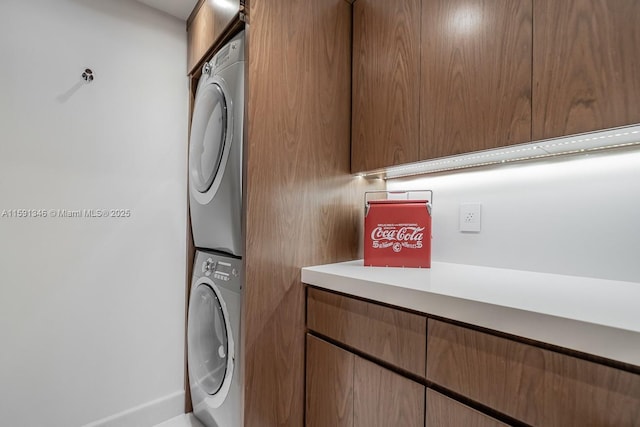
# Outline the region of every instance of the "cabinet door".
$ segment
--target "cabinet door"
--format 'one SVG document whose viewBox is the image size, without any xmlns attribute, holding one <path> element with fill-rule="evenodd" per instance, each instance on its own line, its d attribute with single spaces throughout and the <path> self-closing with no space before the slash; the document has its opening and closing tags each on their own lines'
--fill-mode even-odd
<svg viewBox="0 0 640 427">
<path fill-rule="evenodd" d="M 427 420 L 426 427 L 506 427 L 507 425 L 497 420 L 458 402 L 430 389 L 427 389 L 427 412 Z"/>
<path fill-rule="evenodd" d="M 429 159 L 529 141 L 531 134 L 532 0 L 423 0 L 421 18 L 421 104 L 420 159 Z"/>
<path fill-rule="evenodd" d="M 424 378 L 426 366 L 425 358 L 426 348 L 426 317 L 382 305 L 324 291 L 309 287 L 308 291 L 307 306 L 307 324 L 310 329 L 370 356 Z"/>
<path fill-rule="evenodd" d="M 418 160 L 419 110 L 420 0 L 356 0 L 353 5 L 353 44 L 352 151 L 352 172 L 365 171 Z"/>
<path fill-rule="evenodd" d="M 414 427 L 425 427 L 425 387 L 420 384 L 399 375 L 391 371 L 364 359 L 356 356 L 354 372 L 354 427 L 387 427 L 391 426 Z"/>
<path fill-rule="evenodd" d="M 640 375 L 591 362 L 544 349 L 435 320 L 428 319 L 427 379 L 432 382 L 530 425 L 550 427 L 617 426 L 640 427 Z"/>
<path fill-rule="evenodd" d="M 200 3 L 199 8 L 196 12 L 190 19 L 187 25 L 188 51 L 187 55 L 188 73 L 191 74 L 195 68 L 209 51 L 225 29 L 233 20 L 235 16 L 240 10 L 240 0 L 225 0 L 224 2 L 214 1 L 205 1 Z"/>
<path fill-rule="evenodd" d="M 613 127 L 640 122 L 640 25 L 640 2 L 633 0 L 534 0 L 534 54 L 533 139 L 541 139 Z"/>
<path fill-rule="evenodd" d="M 387 427 L 391 426 L 416 427 L 424 427 L 425 411 L 425 387 L 396 373 L 355 355 L 341 348 L 308 334 L 307 341 L 306 406 L 306 426 L 331 427 Z"/>
<path fill-rule="evenodd" d="M 315 426 L 322 427 L 353 427 L 353 395 L 354 355 L 334 345 L 307 334 L 306 391 L 306 426 L 311 427 Z"/>
</svg>

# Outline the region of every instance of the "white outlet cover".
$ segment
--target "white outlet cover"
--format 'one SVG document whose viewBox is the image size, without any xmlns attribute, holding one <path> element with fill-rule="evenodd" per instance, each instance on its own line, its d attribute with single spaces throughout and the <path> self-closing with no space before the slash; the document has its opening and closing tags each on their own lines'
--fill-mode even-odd
<svg viewBox="0 0 640 427">
<path fill-rule="evenodd" d="M 459 228 L 460 232 L 472 232 L 479 233 L 481 230 L 481 203 L 461 203 L 459 213 Z"/>
</svg>

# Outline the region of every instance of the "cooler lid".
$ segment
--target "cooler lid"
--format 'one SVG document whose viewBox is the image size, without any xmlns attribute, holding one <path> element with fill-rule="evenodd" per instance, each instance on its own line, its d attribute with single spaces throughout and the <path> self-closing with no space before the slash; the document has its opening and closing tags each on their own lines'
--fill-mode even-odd
<svg viewBox="0 0 640 427">
<path fill-rule="evenodd" d="M 430 201 L 426 199 L 422 200 L 417 200 L 395 199 L 385 199 L 383 200 L 370 200 L 366 203 L 373 204 L 424 204 Z"/>
</svg>

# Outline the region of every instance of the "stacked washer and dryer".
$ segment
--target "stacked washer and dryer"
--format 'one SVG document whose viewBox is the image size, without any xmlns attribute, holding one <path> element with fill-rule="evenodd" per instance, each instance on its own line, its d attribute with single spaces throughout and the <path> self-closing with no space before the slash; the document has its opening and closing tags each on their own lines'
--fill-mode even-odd
<svg viewBox="0 0 640 427">
<path fill-rule="evenodd" d="M 242 262 L 243 249 L 242 204 L 244 83 L 244 30 L 216 52 L 203 67 L 196 93 L 191 128 L 189 155 L 189 186 L 191 223 L 196 252 L 189 302 L 187 334 L 187 361 L 194 416 L 207 427 L 229 427 L 240 426 L 242 421 L 242 376 L 240 358 L 240 327 L 243 277 Z"/>
</svg>

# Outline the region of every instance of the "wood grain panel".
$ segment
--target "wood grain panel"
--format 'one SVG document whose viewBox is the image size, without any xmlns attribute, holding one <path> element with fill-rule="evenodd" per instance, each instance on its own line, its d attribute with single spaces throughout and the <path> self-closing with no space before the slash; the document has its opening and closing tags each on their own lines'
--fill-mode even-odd
<svg viewBox="0 0 640 427">
<path fill-rule="evenodd" d="M 421 28 L 422 39 L 421 67 L 420 159 L 429 159 L 529 141 L 531 137 L 531 72 L 532 50 L 532 0 L 430 0 L 423 2 Z"/>
<path fill-rule="evenodd" d="M 300 267 L 354 259 L 358 248 L 358 222 L 362 215 L 362 191 L 367 187 L 366 182 L 350 176 L 350 54 L 351 6 L 342 0 L 252 0 L 248 6 L 251 19 L 247 29 L 247 130 L 245 146 L 245 181 L 246 279 L 243 313 L 243 331 L 245 355 L 245 426 L 300 426 L 303 422 L 304 402 L 305 294 L 300 279 Z"/>
<path fill-rule="evenodd" d="M 419 315 L 315 289 L 309 287 L 307 305 L 307 324 L 310 329 L 421 377 L 425 378 L 426 326 L 426 318 Z"/>
<path fill-rule="evenodd" d="M 582 426 L 640 426 L 640 376 L 536 347 L 445 323 L 429 319 L 428 334 L 427 379 L 528 424 L 553 427 Z"/>
<path fill-rule="evenodd" d="M 354 374 L 354 427 L 388 427 L 392 426 L 413 427 L 425 427 L 425 387 L 420 384 L 399 375 L 391 371 L 359 357 L 356 356 Z"/>
<path fill-rule="evenodd" d="M 354 365 L 355 355 L 311 335 L 307 335 L 306 391 L 306 402 L 305 427 L 353 427 L 353 395 Z"/>
<path fill-rule="evenodd" d="M 372 170 L 386 166 L 418 161 L 419 113 L 419 50 L 420 0 L 359 0 L 354 2 L 353 61 L 353 88 L 352 171 L 357 172 Z"/>
<path fill-rule="evenodd" d="M 226 0 L 222 2 L 211 0 L 207 0 L 199 4 L 199 9 L 193 13 L 189 20 L 187 27 L 187 64 L 188 74 L 193 73 L 195 69 L 208 53 L 225 29 L 235 18 L 240 8 L 240 0 Z"/>
<path fill-rule="evenodd" d="M 497 420 L 430 389 L 427 389 L 426 398 L 426 419 L 427 417 L 426 427 L 506 427 L 507 425 Z"/>
<path fill-rule="evenodd" d="M 185 395 L 185 413 L 193 412 L 187 362 L 188 360 L 188 344 L 187 340 L 188 334 L 187 328 L 188 324 L 188 309 L 195 256 L 195 248 L 192 229 L 190 210 L 189 190 L 187 182 L 187 191 L 185 196 L 187 199 L 187 227 L 186 260 L 185 297 L 185 316 L 184 355 Z M 198 81 L 196 77 L 192 76 L 189 79 L 189 122 L 191 122 L 195 101 L 195 95 Z M 189 146 L 191 127 L 190 127 L 184 143 L 186 153 L 185 158 L 187 162 L 185 166 L 188 171 Z"/>
<path fill-rule="evenodd" d="M 535 0 L 534 5 L 534 57 L 533 138 L 540 139 L 589 131 L 640 122 L 640 26 L 640 2 L 633 0 Z"/>
</svg>

